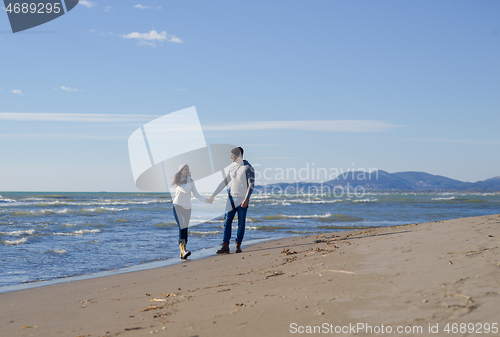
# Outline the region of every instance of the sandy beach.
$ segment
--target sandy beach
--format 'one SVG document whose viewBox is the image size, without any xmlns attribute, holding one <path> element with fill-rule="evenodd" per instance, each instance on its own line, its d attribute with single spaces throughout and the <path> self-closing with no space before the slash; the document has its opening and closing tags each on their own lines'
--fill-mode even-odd
<svg viewBox="0 0 500 337">
<path fill-rule="evenodd" d="M 388 335 L 399 336 L 422 335 L 465 336 L 480 332 L 484 335 L 498 335 L 500 320 L 500 240 L 500 215 L 487 216 L 338 233 L 282 239 L 243 247 L 243 253 L 209 257 L 162 268 L 66 283 L 0 294 L 0 336 L 257 336 L 320 335 Z"/>
</svg>

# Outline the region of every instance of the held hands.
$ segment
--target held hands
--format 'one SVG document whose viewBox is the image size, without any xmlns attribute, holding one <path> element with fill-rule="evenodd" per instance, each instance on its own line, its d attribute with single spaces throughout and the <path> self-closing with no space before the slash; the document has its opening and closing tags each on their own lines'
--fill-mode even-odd
<svg viewBox="0 0 500 337">
<path fill-rule="evenodd" d="M 249 199 L 247 198 L 245 198 L 241 204 L 241 207 L 246 208 L 248 207 Z M 204 201 L 207 203 L 212 204 L 214 200 L 214 196 L 212 194 L 212 196 Z"/>
</svg>

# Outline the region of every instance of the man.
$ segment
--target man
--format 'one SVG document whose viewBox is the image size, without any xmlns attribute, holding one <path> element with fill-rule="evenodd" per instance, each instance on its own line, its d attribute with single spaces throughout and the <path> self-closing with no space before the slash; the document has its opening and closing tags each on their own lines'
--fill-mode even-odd
<svg viewBox="0 0 500 337">
<path fill-rule="evenodd" d="M 212 203 L 216 195 L 220 193 L 227 184 L 231 183 L 228 193 L 224 225 L 224 234 L 222 248 L 216 251 L 217 254 L 226 254 L 230 253 L 229 244 L 231 236 L 231 227 L 235 214 L 238 213 L 238 227 L 235 248 L 236 253 L 242 252 L 241 248 L 241 244 L 243 240 L 245 229 L 245 223 L 249 200 L 254 188 L 255 173 L 253 168 L 248 161 L 243 160 L 243 150 L 240 146 L 231 150 L 231 159 L 236 165 L 231 167 L 227 175 L 208 200 L 209 203 Z"/>
</svg>

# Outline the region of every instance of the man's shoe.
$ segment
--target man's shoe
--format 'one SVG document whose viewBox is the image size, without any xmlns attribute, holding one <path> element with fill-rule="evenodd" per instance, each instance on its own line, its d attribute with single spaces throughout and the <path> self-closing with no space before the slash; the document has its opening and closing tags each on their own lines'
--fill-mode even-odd
<svg viewBox="0 0 500 337">
<path fill-rule="evenodd" d="M 236 242 L 235 247 L 235 251 L 236 253 L 240 253 L 242 252 L 241 247 L 241 243 Z"/>
<path fill-rule="evenodd" d="M 216 253 L 219 254 L 229 254 L 230 252 L 229 246 L 229 242 L 223 242 L 221 249 L 217 250 Z"/>
</svg>

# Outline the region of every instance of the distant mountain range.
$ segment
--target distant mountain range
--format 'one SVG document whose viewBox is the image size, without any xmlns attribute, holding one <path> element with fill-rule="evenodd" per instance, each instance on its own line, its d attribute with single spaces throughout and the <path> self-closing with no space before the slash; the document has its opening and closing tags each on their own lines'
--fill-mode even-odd
<svg viewBox="0 0 500 337">
<path fill-rule="evenodd" d="M 438 175 L 434 175 L 423 172 L 405 172 L 389 173 L 382 170 L 370 172 L 360 171 L 349 171 L 342 174 L 331 180 L 321 183 L 309 182 L 281 183 L 271 184 L 264 186 L 256 186 L 256 191 L 265 190 L 269 192 L 274 188 L 275 193 L 280 190 L 292 193 L 302 189 L 303 193 L 316 189 L 325 192 L 331 191 L 335 188 L 353 189 L 361 185 L 367 191 L 431 191 L 435 192 L 440 191 L 468 191 L 489 192 L 500 191 L 500 176 L 473 183 L 464 182 Z"/>
</svg>

